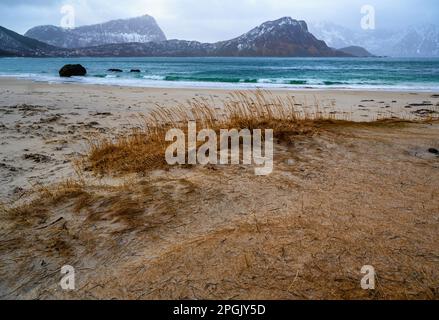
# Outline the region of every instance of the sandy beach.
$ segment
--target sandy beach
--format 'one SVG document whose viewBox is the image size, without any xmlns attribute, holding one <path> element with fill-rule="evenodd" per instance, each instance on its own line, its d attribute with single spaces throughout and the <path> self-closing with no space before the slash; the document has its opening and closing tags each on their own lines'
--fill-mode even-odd
<svg viewBox="0 0 439 320">
<path fill-rule="evenodd" d="M 276 143 L 274 173 L 265 177 L 254 177 L 251 169 L 241 165 L 221 167 L 209 166 L 179 167 L 117 177 L 86 175 L 94 181 L 82 188 L 79 193 L 53 201 L 45 199 L 27 209 L 31 216 L 18 224 L 24 216 L 5 219 L 1 222 L 0 251 L 0 294 L 2 298 L 171 299 L 354 299 L 439 298 L 439 157 L 432 151 L 439 148 L 439 93 L 336 90 L 272 90 L 273 94 L 283 99 L 293 97 L 298 109 L 311 113 L 320 112 L 351 123 L 342 126 L 324 127 L 315 134 L 294 137 L 284 143 Z M 5 204 L 24 203 L 37 186 L 49 186 L 78 175 L 76 160 L 89 152 L 89 141 L 96 137 L 126 135 L 143 120 L 140 116 L 159 106 L 173 108 L 195 99 L 205 100 L 219 108 L 232 92 L 226 90 L 200 89 L 141 88 L 35 82 L 0 77 L 0 199 Z M 70 292 L 59 290 L 59 267 L 65 264 L 74 265 L 77 272 L 77 290 Z M 378 289 L 373 292 L 362 290 L 360 268 L 371 264 L 377 269 Z M 370 125 L 379 119 L 400 119 L 414 122 Z"/>
<path fill-rule="evenodd" d="M 221 105 L 221 101 L 227 98 L 231 91 L 207 89 L 138 88 L 71 84 L 53 84 L 5 78 L 0 78 L 0 103 L 2 147 L 0 153 L 2 171 L 0 193 L 1 197 L 7 198 L 32 187 L 34 184 L 52 182 L 58 178 L 72 174 L 71 159 L 87 151 L 87 140 L 97 134 L 116 134 L 129 130 L 140 123 L 139 114 L 146 113 L 158 105 L 170 108 L 178 106 L 192 99 L 206 99 L 216 105 Z M 439 111 L 439 97 L 431 93 L 372 91 L 360 91 L 276 90 L 272 92 L 281 97 L 293 96 L 298 107 L 311 112 L 319 111 L 334 114 L 342 118 L 357 121 L 372 121 L 378 119 L 395 117 L 411 119 L 423 115 L 422 110 Z"/>
</svg>

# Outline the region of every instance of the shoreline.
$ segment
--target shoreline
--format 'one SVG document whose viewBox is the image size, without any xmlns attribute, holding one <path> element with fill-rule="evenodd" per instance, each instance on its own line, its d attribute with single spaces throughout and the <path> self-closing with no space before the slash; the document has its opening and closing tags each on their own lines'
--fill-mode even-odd
<svg viewBox="0 0 439 320">
<path fill-rule="evenodd" d="M 353 121 L 371 121 L 388 117 L 409 118 L 420 109 L 429 109 L 439 113 L 439 92 L 408 91 L 346 90 L 308 89 L 256 88 L 245 90 L 238 88 L 203 88 L 199 87 L 183 88 L 140 87 L 76 83 L 78 82 L 58 83 L 43 82 L 21 79 L 0 77 L 0 106 L 13 106 L 25 104 L 32 105 L 48 106 L 61 110 L 80 110 L 107 111 L 127 116 L 150 111 L 159 105 L 166 108 L 179 106 L 193 99 L 209 100 L 213 105 L 221 107 L 223 101 L 229 97 L 232 93 L 241 91 L 254 92 L 259 90 L 272 92 L 282 98 L 293 98 L 299 111 L 321 112 L 343 115 Z"/>
<path fill-rule="evenodd" d="M 246 91 L 259 90 L 282 91 L 330 91 L 363 92 L 382 92 L 405 93 L 415 92 L 420 93 L 439 93 L 439 88 L 421 87 L 380 87 L 366 86 L 362 87 L 345 85 L 325 85 L 321 84 L 297 85 L 289 85 L 284 83 L 266 82 L 258 82 L 254 83 L 248 82 L 239 82 L 177 81 L 157 80 L 145 78 L 139 79 L 104 77 L 80 77 L 62 78 L 55 76 L 47 76 L 35 75 L 31 76 L 11 75 L 0 75 L 0 79 L 24 81 L 29 81 L 37 83 L 54 84 L 74 84 L 88 86 L 121 87 L 126 88 L 167 89 L 174 89 L 181 90 L 185 89 L 210 90 L 239 90 Z"/>
<path fill-rule="evenodd" d="M 251 87 L 238 86 L 241 83 L 198 82 L 178 81 L 159 81 L 162 82 L 178 84 L 182 86 L 166 86 L 154 85 L 150 86 L 144 85 L 145 86 L 128 85 L 113 83 L 98 83 L 74 81 L 78 80 L 76 77 L 66 78 L 53 77 L 59 81 L 47 80 L 40 80 L 29 77 L 24 77 L 4 75 L 0 75 L 0 84 L 4 85 L 8 81 L 20 82 L 27 85 L 31 84 L 54 85 L 73 85 L 77 86 L 105 88 L 111 87 L 132 89 L 159 90 L 173 90 L 194 91 L 198 90 L 207 91 L 230 92 L 243 90 L 244 91 L 258 91 L 256 90 L 307 93 L 305 92 L 320 93 L 330 92 L 347 93 L 372 93 L 417 94 L 439 94 L 439 89 L 429 89 L 409 88 L 405 89 L 393 88 L 379 88 L 367 87 L 363 88 L 327 86 L 316 87 L 308 86 L 298 87 L 300 86 L 278 86 L 274 83 L 272 87 L 257 86 Z M 225 84 L 229 86 L 213 86 L 216 84 Z M 124 79 L 128 81 L 133 79 Z M 199 86 L 192 84 L 201 84 Z M 209 87 L 207 84 L 213 84 Z M 201 86 L 205 84 L 207 86 Z"/>
</svg>

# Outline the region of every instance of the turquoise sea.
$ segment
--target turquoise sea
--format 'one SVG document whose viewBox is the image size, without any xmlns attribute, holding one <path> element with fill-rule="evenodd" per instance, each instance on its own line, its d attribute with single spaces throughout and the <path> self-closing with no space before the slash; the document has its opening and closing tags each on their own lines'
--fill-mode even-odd
<svg viewBox="0 0 439 320">
<path fill-rule="evenodd" d="M 127 86 L 160 87 L 255 88 L 288 88 L 292 89 L 313 88 L 398 90 L 414 90 L 439 91 L 439 59 L 357 58 L 209 58 L 121 58 L 0 58 L 0 76 L 10 76 L 50 82 L 70 82 Z M 88 71 L 87 77 L 76 77 L 68 79 L 59 79 L 58 70 L 67 63 L 81 63 Z M 108 72 L 110 68 L 123 69 L 122 73 Z M 141 73 L 131 73 L 130 69 L 139 69 Z"/>
</svg>

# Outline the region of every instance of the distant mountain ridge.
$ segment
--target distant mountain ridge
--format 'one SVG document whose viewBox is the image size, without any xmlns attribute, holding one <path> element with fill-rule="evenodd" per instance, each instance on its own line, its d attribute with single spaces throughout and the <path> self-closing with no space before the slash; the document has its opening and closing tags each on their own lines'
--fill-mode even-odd
<svg viewBox="0 0 439 320">
<path fill-rule="evenodd" d="M 374 55 L 369 52 L 364 48 L 359 46 L 348 46 L 350 47 L 340 48 L 339 50 L 346 53 L 356 57 L 363 57 L 361 58 L 370 57 L 375 57 Z"/>
<path fill-rule="evenodd" d="M 51 46 L 47 44 L 31 38 L 23 36 L 17 33 L 5 28 L 0 26 L 0 56 L 47 56 L 53 54 L 59 50 L 55 47 Z"/>
<path fill-rule="evenodd" d="M 433 25 L 414 26 L 397 30 L 387 30 L 381 29 L 362 31 L 354 31 L 348 28 L 329 22 L 310 23 L 310 31 L 320 39 L 324 40 L 329 46 L 336 48 L 341 48 L 351 46 L 361 46 L 376 55 L 398 57 L 439 57 L 439 26 Z"/>
<path fill-rule="evenodd" d="M 68 56 L 72 57 L 79 56 L 91 56 L 95 57 L 108 56 L 126 56 L 130 57 L 153 56 L 212 56 L 235 57 L 349 57 L 353 55 L 328 47 L 325 42 L 317 39 L 308 29 L 306 22 L 295 20 L 289 17 L 285 17 L 280 19 L 266 22 L 246 33 L 234 39 L 213 43 L 202 43 L 195 41 L 174 40 L 152 41 L 144 43 L 140 42 L 113 43 L 96 46 L 78 47 L 74 49 L 66 48 L 58 48 L 45 44 L 47 50 L 36 49 L 35 55 Z M 50 41 L 50 32 L 44 36 L 40 35 L 40 39 L 44 38 L 52 43 L 58 43 L 58 35 Z M 23 43 L 31 41 L 42 45 L 42 42 L 24 36 L 20 36 Z M 52 27 L 48 27 L 44 30 L 53 31 Z M 96 26 L 91 26 L 92 30 L 96 30 Z M 73 30 L 65 30 L 61 32 L 70 32 Z M 109 30 L 107 22 L 105 30 Z M 114 21 L 109 23 L 114 27 Z M 84 35 L 83 30 L 89 29 L 82 29 L 81 34 Z M 33 34 L 29 31 L 26 35 Z M 94 37 L 92 41 L 98 41 Z M 0 51 L 6 48 L 0 47 Z"/>
<path fill-rule="evenodd" d="M 74 54 L 82 56 L 106 56 L 110 55 L 123 56 L 212 56 L 235 57 L 267 56 L 282 57 L 345 57 L 350 55 L 327 46 L 324 41 L 319 40 L 312 35 L 308 30 L 307 24 L 303 21 L 298 21 L 289 17 L 285 17 L 277 20 L 266 22 L 246 33 L 234 39 L 213 43 L 202 43 L 195 41 L 173 40 L 146 43 L 131 43 L 120 45 L 109 45 L 79 49 Z"/>
<path fill-rule="evenodd" d="M 100 24 L 91 25 L 78 27 L 73 29 L 66 29 L 51 25 L 34 27 L 26 32 L 25 36 L 62 48 L 77 48 L 104 45 L 109 44 L 134 42 L 145 43 L 155 41 L 165 41 L 166 37 L 154 18 L 148 15 L 134 18 L 114 20 Z"/>
</svg>

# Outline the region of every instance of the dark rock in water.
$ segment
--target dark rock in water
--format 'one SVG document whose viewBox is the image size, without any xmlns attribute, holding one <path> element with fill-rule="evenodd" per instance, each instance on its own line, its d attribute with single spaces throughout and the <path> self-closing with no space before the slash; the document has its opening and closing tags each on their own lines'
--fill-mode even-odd
<svg viewBox="0 0 439 320">
<path fill-rule="evenodd" d="M 431 148 L 427 151 L 430 153 L 434 154 L 439 155 L 439 150 L 438 150 L 434 148 Z"/>
<path fill-rule="evenodd" d="M 78 64 L 72 65 L 74 64 L 68 64 L 61 68 L 59 72 L 60 77 L 82 76 L 86 75 L 87 71 L 86 70 L 82 65 Z"/>
<path fill-rule="evenodd" d="M 124 71 L 120 69 L 116 69 L 113 68 L 109 69 L 106 71 L 113 72 L 122 72 Z"/>
<path fill-rule="evenodd" d="M 139 73 L 142 72 L 138 69 L 131 69 L 130 72 L 133 73 Z"/>
</svg>

